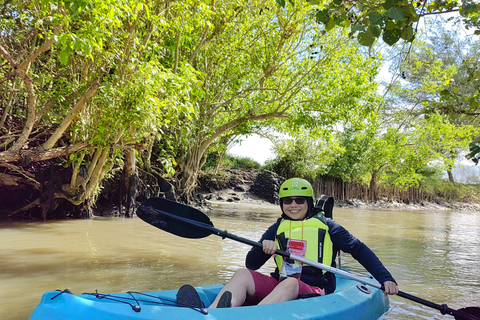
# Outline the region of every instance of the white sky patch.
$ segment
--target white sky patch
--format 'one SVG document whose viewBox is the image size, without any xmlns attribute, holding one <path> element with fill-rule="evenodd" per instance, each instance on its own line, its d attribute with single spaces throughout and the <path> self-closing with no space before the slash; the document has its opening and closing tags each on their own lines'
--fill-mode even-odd
<svg viewBox="0 0 480 320">
<path fill-rule="evenodd" d="M 245 140 L 228 150 L 228 154 L 239 157 L 247 157 L 252 159 L 256 161 L 262 165 L 264 165 L 266 160 L 273 159 L 273 153 L 271 149 L 273 144 L 269 139 L 261 137 L 257 135 L 252 135 L 244 139 Z"/>
</svg>

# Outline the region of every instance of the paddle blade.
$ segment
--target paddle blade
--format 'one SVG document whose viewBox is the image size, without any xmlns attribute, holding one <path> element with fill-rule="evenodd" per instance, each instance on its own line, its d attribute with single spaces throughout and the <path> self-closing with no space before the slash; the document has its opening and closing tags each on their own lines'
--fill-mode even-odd
<svg viewBox="0 0 480 320">
<path fill-rule="evenodd" d="M 207 237 L 213 233 L 208 227 L 213 227 L 213 223 L 210 221 L 209 217 L 199 210 L 179 203 L 162 198 L 154 197 L 142 203 L 136 212 L 137 216 L 146 222 L 156 227 L 165 231 L 181 237 L 195 239 Z M 194 222 L 200 222 L 197 224 Z"/>
<path fill-rule="evenodd" d="M 456 320 L 480 320 L 480 308 L 478 307 L 467 307 L 459 309 L 453 314 Z"/>
</svg>

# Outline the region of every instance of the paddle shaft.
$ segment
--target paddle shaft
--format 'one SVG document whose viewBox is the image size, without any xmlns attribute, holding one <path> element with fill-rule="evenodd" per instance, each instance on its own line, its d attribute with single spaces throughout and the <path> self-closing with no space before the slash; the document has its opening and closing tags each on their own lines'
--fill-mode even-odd
<svg viewBox="0 0 480 320">
<path fill-rule="evenodd" d="M 401 291 L 396 294 L 401 297 L 423 305 L 439 310 L 443 314 L 453 315 L 456 319 L 471 320 L 480 320 L 480 318 L 475 315 L 469 313 L 465 311 L 452 309 L 445 304 L 441 305 L 432 302 L 409 294 Z"/>
<path fill-rule="evenodd" d="M 340 269 L 336 268 L 295 255 L 281 250 L 277 250 L 276 254 L 308 265 L 326 271 L 366 284 L 379 289 L 384 290 L 384 286 L 374 280 L 370 280 L 367 278 L 355 275 Z M 480 320 L 479 318 L 464 312 L 449 308 L 446 304 L 440 305 L 409 294 L 402 291 L 398 291 L 397 295 L 408 300 L 439 310 L 443 314 L 448 314 L 463 319 Z M 231 239 L 254 247 L 263 248 L 263 244 L 251 240 L 234 235 L 211 226 L 205 225 L 214 234 L 222 237 Z"/>
<path fill-rule="evenodd" d="M 153 207 L 151 207 L 142 209 L 146 211 L 152 210 L 170 218 L 181 224 L 188 226 L 193 226 L 200 229 L 207 230 L 212 234 L 222 237 L 222 239 L 228 238 L 232 240 L 246 244 L 255 247 L 263 249 L 263 245 L 261 243 L 231 234 L 224 230 L 217 229 L 211 225 L 198 221 L 179 216 Z M 355 280 L 361 283 L 366 284 L 379 289 L 384 290 L 384 287 L 376 281 L 367 279 L 367 278 L 354 275 L 348 272 L 307 259 L 303 257 L 291 254 L 281 250 L 277 250 L 275 253 L 286 258 L 295 260 L 326 271 L 343 276 L 350 279 Z M 440 305 L 434 303 L 409 294 L 401 291 L 398 291 L 397 295 L 404 298 L 424 305 L 439 310 L 443 314 L 448 314 L 453 316 L 457 319 L 468 320 L 480 320 L 480 317 L 479 317 L 472 313 L 478 311 L 476 307 L 464 308 L 466 311 L 450 309 L 446 304 Z"/>
<path fill-rule="evenodd" d="M 281 250 L 277 250 L 276 254 L 308 265 L 326 271 L 366 284 L 379 289 L 384 290 L 384 286 L 374 280 L 352 274 L 343 270 L 339 269 L 292 254 Z M 446 304 L 440 305 L 427 300 L 425 300 L 402 291 L 398 291 L 397 295 L 408 300 L 439 310 L 443 314 L 448 314 L 460 319 L 480 320 L 479 318 L 465 312 L 449 308 Z M 205 225 L 213 234 L 220 236 L 223 238 L 228 238 L 254 247 L 263 248 L 263 244 L 251 240 L 234 235 L 211 226 Z"/>
<path fill-rule="evenodd" d="M 276 254 L 308 265 L 314 267 L 355 280 L 361 283 L 366 284 L 379 289 L 384 290 L 384 287 L 376 281 L 363 277 L 352 274 L 343 270 L 339 269 L 292 254 L 281 250 L 277 250 Z M 465 319 L 480 320 L 478 317 L 459 311 L 449 308 L 446 304 L 440 305 L 427 300 L 425 300 L 402 291 L 398 291 L 397 295 L 401 297 L 424 305 L 439 310 L 443 314 L 447 314 Z M 213 234 L 223 237 L 223 239 L 228 238 L 254 247 L 263 248 L 261 243 L 237 236 L 208 225 L 198 227 L 208 228 Z"/>
<path fill-rule="evenodd" d="M 176 216 L 176 215 L 155 208 L 154 210 L 162 213 L 162 214 L 174 219 L 177 219 L 181 224 L 192 225 L 196 227 L 209 230 L 213 234 L 219 236 L 223 239 L 227 238 L 239 242 L 258 248 L 263 249 L 263 245 L 261 243 L 254 241 L 228 233 L 226 230 L 221 230 L 210 225 L 198 221 Z M 376 281 L 368 279 L 364 277 L 354 275 L 348 272 L 320 263 L 280 250 L 276 250 L 276 254 L 286 258 L 298 261 L 323 270 L 344 276 L 371 286 L 383 290 L 383 286 Z"/>
</svg>

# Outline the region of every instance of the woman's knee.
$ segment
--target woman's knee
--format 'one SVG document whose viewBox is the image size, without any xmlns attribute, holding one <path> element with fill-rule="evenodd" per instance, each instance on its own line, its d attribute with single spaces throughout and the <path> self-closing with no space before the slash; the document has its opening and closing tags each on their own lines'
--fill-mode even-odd
<svg viewBox="0 0 480 320">
<path fill-rule="evenodd" d="M 240 268 L 235 272 L 230 281 L 230 282 L 234 281 L 237 282 L 241 282 L 246 283 L 253 282 L 253 278 L 248 268 Z"/>
<path fill-rule="evenodd" d="M 233 277 L 251 277 L 251 273 L 250 273 L 249 269 L 245 268 L 240 268 L 235 272 Z"/>
<path fill-rule="evenodd" d="M 291 277 L 287 277 L 287 278 L 280 282 L 278 286 L 276 286 L 280 288 L 283 290 L 290 292 L 294 295 L 298 295 L 299 287 L 298 280 L 295 278 Z"/>
<path fill-rule="evenodd" d="M 298 293 L 299 287 L 298 280 L 294 278 L 286 278 L 278 284 L 272 292 L 258 304 L 266 304 L 282 302 L 292 300 L 298 298 Z"/>
<path fill-rule="evenodd" d="M 252 275 L 250 270 L 246 268 L 241 268 L 236 271 L 232 278 L 229 282 L 230 283 L 234 284 L 235 286 L 244 288 L 247 294 L 252 295 L 255 291 L 255 283 L 253 275 Z"/>
</svg>

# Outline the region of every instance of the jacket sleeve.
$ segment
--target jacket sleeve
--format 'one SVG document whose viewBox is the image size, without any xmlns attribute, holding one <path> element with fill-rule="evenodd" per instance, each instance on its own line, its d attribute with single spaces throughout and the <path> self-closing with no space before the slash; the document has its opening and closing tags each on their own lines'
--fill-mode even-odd
<svg viewBox="0 0 480 320">
<path fill-rule="evenodd" d="M 352 255 L 352 257 L 358 261 L 381 285 L 386 281 L 391 281 L 395 282 L 395 280 L 376 255 L 366 245 L 351 234 L 343 227 L 331 219 L 327 219 L 327 224 L 329 228 L 329 233 L 334 246 L 334 250 L 341 250 Z"/>
<path fill-rule="evenodd" d="M 247 268 L 252 270 L 256 270 L 263 266 L 272 255 L 265 254 L 261 248 L 253 247 L 247 254 L 245 263 Z M 267 229 L 265 233 L 262 236 L 259 242 L 261 243 L 265 240 L 270 240 L 274 241 L 275 239 L 276 231 L 278 227 L 278 223 L 275 223 Z"/>
</svg>

